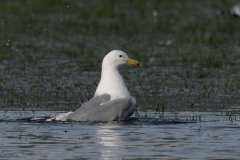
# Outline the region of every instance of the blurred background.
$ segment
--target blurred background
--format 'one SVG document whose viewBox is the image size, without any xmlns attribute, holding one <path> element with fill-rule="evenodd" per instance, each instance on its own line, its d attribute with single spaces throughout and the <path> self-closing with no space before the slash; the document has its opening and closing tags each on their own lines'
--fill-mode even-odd
<svg viewBox="0 0 240 160">
<path fill-rule="evenodd" d="M 113 49 L 118 49 L 127 53 L 131 58 L 142 62 L 142 67 L 124 66 L 120 70 L 129 90 L 139 103 L 138 110 L 156 109 L 175 110 L 218 110 L 239 105 L 240 75 L 240 19 L 216 13 L 220 11 L 226 11 L 240 2 L 236 0 L 205 0 L 201 1 L 187 0 L 182 1 L 176 0 L 167 1 L 161 0 L 152 0 L 148 1 L 142 0 L 95 0 L 91 1 L 85 0 L 53 0 L 49 1 L 35 0 L 0 0 L 0 110 L 76 110 L 81 104 L 92 98 L 100 79 L 102 58 Z"/>
</svg>

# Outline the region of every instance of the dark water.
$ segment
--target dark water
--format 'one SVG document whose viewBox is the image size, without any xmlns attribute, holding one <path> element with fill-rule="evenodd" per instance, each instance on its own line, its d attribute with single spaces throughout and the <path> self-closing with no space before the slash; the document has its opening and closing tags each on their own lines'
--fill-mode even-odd
<svg viewBox="0 0 240 160">
<path fill-rule="evenodd" d="M 22 112 L 18 111 L 5 112 L 0 112 L 0 159 L 79 159 L 81 158 L 92 159 L 157 159 L 161 158 L 168 159 L 239 159 L 240 155 L 240 137 L 239 133 L 240 129 L 239 125 L 240 123 L 239 115 L 235 119 L 233 115 L 231 120 L 225 113 L 215 112 L 193 112 L 165 113 L 164 118 L 158 118 L 156 114 L 152 112 L 148 112 L 147 117 L 132 118 L 131 120 L 122 122 L 71 122 L 42 122 L 23 120 L 15 120 L 24 118 L 33 117 L 33 113 L 29 111 Z M 38 112 L 34 113 L 34 117 L 43 117 L 53 115 L 58 112 Z"/>
<path fill-rule="evenodd" d="M 85 0 L 80 1 L 72 0 L 53 0 L 49 1 L 33 0 L 18 1 L 0 0 L 0 109 L 9 110 L 9 108 L 32 110 L 74 110 L 93 96 L 100 79 L 102 58 L 110 51 L 116 49 L 122 50 L 128 54 L 130 58 L 141 61 L 142 67 L 126 66 L 121 67 L 120 71 L 130 92 L 142 107 L 146 106 L 154 109 L 158 104 L 172 110 L 217 110 L 240 104 L 240 87 L 239 74 L 240 66 L 239 55 L 240 19 L 217 14 L 216 11 L 227 10 L 240 2 L 236 0 L 217 0 L 202 1 L 186 0 L 184 3 L 178 0 L 168 1 L 153 0 L 149 1 L 140 0 L 136 1 L 121 1 L 97 0 L 92 2 Z"/>
</svg>

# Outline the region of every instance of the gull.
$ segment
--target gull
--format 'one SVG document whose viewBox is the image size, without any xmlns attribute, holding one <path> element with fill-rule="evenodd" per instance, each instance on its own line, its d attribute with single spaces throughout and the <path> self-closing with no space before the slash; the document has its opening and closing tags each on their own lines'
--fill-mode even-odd
<svg viewBox="0 0 240 160">
<path fill-rule="evenodd" d="M 70 112 L 63 114 L 57 115 L 56 117 L 48 119 L 47 121 L 51 121 L 52 119 L 66 121 L 64 120 L 83 121 L 116 121 L 127 120 L 134 112 L 136 108 L 136 102 L 135 98 L 131 95 L 126 86 L 123 79 L 118 70 L 119 66 L 127 64 L 131 64 L 137 66 L 142 66 L 138 61 L 130 59 L 127 54 L 122 51 L 118 50 L 113 50 L 106 55 L 103 60 L 102 65 L 101 79 L 95 93 L 93 98 L 77 110 L 74 112 Z"/>
<path fill-rule="evenodd" d="M 228 15 L 240 18 L 240 4 L 234 6 L 228 11 L 223 11 L 217 12 L 225 15 Z"/>
</svg>

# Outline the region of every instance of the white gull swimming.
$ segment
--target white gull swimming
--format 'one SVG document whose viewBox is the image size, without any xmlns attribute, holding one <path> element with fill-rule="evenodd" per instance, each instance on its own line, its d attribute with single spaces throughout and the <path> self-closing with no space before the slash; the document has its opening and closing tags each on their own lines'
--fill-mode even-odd
<svg viewBox="0 0 240 160">
<path fill-rule="evenodd" d="M 126 64 L 132 64 L 136 66 L 142 66 L 138 61 L 130 59 L 127 54 L 121 51 L 117 50 L 113 50 L 106 55 L 103 60 L 102 65 L 101 79 L 95 93 L 93 98 L 77 110 L 74 112 L 70 112 L 63 114 L 58 115 L 54 117 L 47 120 L 50 121 L 54 119 L 63 121 L 67 120 L 80 121 L 108 121 L 125 120 L 129 118 L 134 112 L 136 107 L 136 101 L 134 97 L 132 97 L 125 84 L 123 79 L 118 70 L 119 66 Z"/>
</svg>

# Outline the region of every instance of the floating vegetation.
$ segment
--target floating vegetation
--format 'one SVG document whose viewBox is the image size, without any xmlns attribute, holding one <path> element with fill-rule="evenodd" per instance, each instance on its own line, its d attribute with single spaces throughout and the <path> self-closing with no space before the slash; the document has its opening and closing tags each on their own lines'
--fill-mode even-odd
<svg viewBox="0 0 240 160">
<path fill-rule="evenodd" d="M 101 69 L 101 60 L 105 54 L 114 49 L 121 49 L 136 59 L 140 60 L 143 65 L 143 68 L 121 68 L 120 72 L 126 82 L 128 88 L 138 102 L 138 110 L 147 112 L 148 109 L 154 110 L 161 117 L 165 117 L 164 112 L 169 111 L 219 111 L 239 104 L 239 63 L 239 49 L 238 44 L 240 24 L 233 18 L 221 16 L 214 14 L 217 7 L 221 9 L 235 5 L 221 1 L 201 1 L 196 5 L 194 1 L 189 1 L 182 3 L 178 1 L 168 2 L 153 1 L 149 2 L 121 1 L 95 1 L 91 3 L 87 1 L 60 1 L 42 2 L 38 0 L 13 2 L 2 0 L 0 4 L 0 98 L 1 109 L 36 110 L 75 110 L 92 97 L 99 82 Z"/>
</svg>

